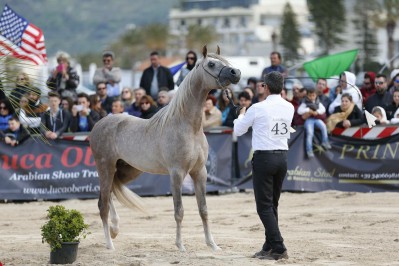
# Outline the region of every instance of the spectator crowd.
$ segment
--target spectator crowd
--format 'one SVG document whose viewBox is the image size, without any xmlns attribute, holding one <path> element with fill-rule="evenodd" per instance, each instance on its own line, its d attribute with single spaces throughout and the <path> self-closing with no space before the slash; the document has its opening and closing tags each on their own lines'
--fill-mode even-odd
<svg viewBox="0 0 399 266">
<path fill-rule="evenodd" d="M 66 132 L 89 132 L 99 120 L 106 116 L 119 114 L 135 116 L 144 119 L 149 119 L 172 100 L 175 84 L 171 71 L 160 63 L 160 55 L 154 51 L 149 56 L 151 65 L 143 71 L 139 88 L 121 87 L 121 69 L 114 65 L 115 56 L 113 52 L 107 51 L 103 53 L 103 66 L 98 68 L 94 74 L 93 81 L 96 91 L 94 95 L 76 92 L 80 78 L 70 62 L 69 54 L 62 52 L 57 54 L 57 67 L 50 73 L 47 83 L 49 90 L 47 103 L 42 102 L 41 90 L 33 86 L 29 76 L 22 71 L 15 76 L 15 86 L 6 98 L 4 93 L 0 94 L 0 136 L 2 141 L 12 146 L 18 145 L 28 138 L 30 133 L 39 133 L 49 139 L 56 139 Z M 280 96 L 293 104 L 295 112 L 291 127 L 304 126 L 306 132 L 305 145 L 308 158 L 313 157 L 313 140 L 315 131 L 320 131 L 322 137 L 321 144 L 324 149 L 331 149 L 327 136 L 335 127 L 346 128 L 358 126 L 366 122 L 364 112 L 368 111 L 376 117 L 376 124 L 399 124 L 399 70 L 394 70 L 389 77 L 371 72 L 365 73 L 363 84 L 360 89 L 356 85 L 356 76 L 347 70 L 340 74 L 338 85 L 329 89 L 326 78 L 319 78 L 314 87 L 305 87 L 299 82 L 295 82 L 292 88 L 292 98 L 288 98 L 288 91 L 285 87 Z M 203 129 L 222 126 L 233 127 L 233 123 L 237 115 L 236 106 L 250 108 L 254 104 L 266 100 L 263 77 L 272 71 L 279 71 L 287 78 L 287 70 L 282 64 L 281 53 L 273 51 L 270 55 L 271 65 L 265 68 L 258 78 L 248 78 L 247 85 L 238 93 L 228 86 L 221 91 L 213 90 L 209 93 L 203 108 Z M 179 86 L 197 63 L 197 55 L 193 50 L 186 53 L 186 64 L 181 70 L 176 85 Z"/>
</svg>

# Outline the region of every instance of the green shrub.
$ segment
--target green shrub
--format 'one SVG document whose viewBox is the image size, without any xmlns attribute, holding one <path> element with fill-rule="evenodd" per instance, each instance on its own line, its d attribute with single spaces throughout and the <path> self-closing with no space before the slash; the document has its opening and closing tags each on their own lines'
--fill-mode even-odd
<svg viewBox="0 0 399 266">
<path fill-rule="evenodd" d="M 64 208 L 66 207 L 59 205 L 49 207 L 47 217 L 49 220 L 41 227 L 42 243 L 47 242 L 50 246 L 52 251 L 61 247 L 61 242 L 79 242 L 80 238 L 85 238 L 90 232 L 87 231 L 88 227 L 88 224 L 85 224 L 82 214 L 78 211 L 73 209 L 69 210 Z"/>
</svg>

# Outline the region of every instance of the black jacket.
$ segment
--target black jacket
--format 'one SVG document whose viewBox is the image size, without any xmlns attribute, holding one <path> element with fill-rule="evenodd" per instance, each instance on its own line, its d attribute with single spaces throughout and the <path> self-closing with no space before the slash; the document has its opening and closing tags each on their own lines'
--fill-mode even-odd
<svg viewBox="0 0 399 266">
<path fill-rule="evenodd" d="M 50 111 L 46 111 L 46 112 L 42 114 L 41 119 L 43 125 L 45 126 L 47 130 L 41 128 L 42 134 L 45 131 L 49 130 L 56 133 L 58 137 L 60 136 L 65 132 L 67 132 L 70 124 L 71 118 L 71 113 L 67 110 L 59 109 L 59 110 L 56 116 L 56 117 L 53 122 L 53 118 L 50 115 Z"/>
<path fill-rule="evenodd" d="M 386 91 L 382 94 L 380 94 L 376 93 L 368 97 L 368 98 L 365 103 L 365 109 L 369 112 L 371 113 L 374 106 L 379 106 L 385 109 L 392 103 L 393 99 L 392 94 L 391 94 L 387 91 Z"/>
<path fill-rule="evenodd" d="M 65 88 L 66 90 L 70 90 L 75 91 L 79 84 L 80 80 L 80 78 L 76 70 L 69 66 L 68 65 L 67 73 L 69 77 L 70 78 L 66 81 Z M 58 91 L 59 92 L 62 79 L 62 75 L 63 74 L 59 73 L 55 76 L 57 77 L 50 76 L 47 81 L 47 85 L 50 90 Z"/>
<path fill-rule="evenodd" d="M 355 104 L 352 112 L 347 118 L 350 122 L 352 127 L 358 126 L 366 122 L 365 119 L 365 118 L 362 112 L 357 106 Z M 338 106 L 334 109 L 334 113 L 338 113 L 343 111 L 342 110 L 340 106 Z M 344 128 L 343 125 L 343 121 L 342 121 L 338 123 L 337 123 L 336 127 L 339 128 Z"/>
<path fill-rule="evenodd" d="M 169 69 L 165 67 L 161 66 L 159 66 L 157 74 L 158 84 L 158 89 L 165 87 L 169 90 L 173 90 L 174 88 L 174 84 L 173 77 Z M 154 69 L 150 66 L 149 68 L 145 69 L 142 75 L 140 83 L 140 87 L 144 88 L 146 91 L 147 95 L 151 95 L 151 85 L 154 74 Z"/>
<path fill-rule="evenodd" d="M 148 119 L 152 117 L 157 111 L 158 110 L 157 107 L 156 107 L 152 105 L 147 111 L 142 110 L 141 113 L 141 114 L 140 118 L 144 119 Z"/>
</svg>

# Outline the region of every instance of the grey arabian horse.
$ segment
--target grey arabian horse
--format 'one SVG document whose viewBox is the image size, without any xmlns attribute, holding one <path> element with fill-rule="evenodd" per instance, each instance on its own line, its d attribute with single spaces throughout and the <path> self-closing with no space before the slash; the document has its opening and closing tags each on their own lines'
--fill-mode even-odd
<svg viewBox="0 0 399 266">
<path fill-rule="evenodd" d="M 216 54 L 207 54 L 206 45 L 203 49 L 203 58 L 186 77 L 170 104 L 163 108 L 150 119 L 146 120 L 126 115 L 114 115 L 105 117 L 98 122 L 93 129 L 90 136 L 90 143 L 99 176 L 100 194 L 98 205 L 105 235 L 107 249 L 114 249 L 111 237 L 115 238 L 119 231 L 119 218 L 116 212 L 111 195 L 111 191 L 121 203 L 129 207 L 143 209 L 138 196 L 123 185 L 135 179 L 143 172 L 170 175 L 174 207 L 174 215 L 177 226 L 176 233 L 176 244 L 180 251 L 186 251 L 181 236 L 181 228 L 184 212 L 181 195 L 183 179 L 188 173 L 192 177 L 200 216 L 203 224 L 206 244 L 214 250 L 220 249 L 214 241 L 208 225 L 208 215 L 205 195 L 206 189 L 207 171 L 205 165 L 208 154 L 208 143 L 203 132 L 202 119 L 203 105 L 210 90 L 216 88 L 220 89 L 233 83 L 238 83 L 241 74 L 239 70 L 229 66 L 228 62 L 220 56 L 219 46 Z M 108 213 L 111 214 L 111 226 L 108 225 Z"/>
</svg>

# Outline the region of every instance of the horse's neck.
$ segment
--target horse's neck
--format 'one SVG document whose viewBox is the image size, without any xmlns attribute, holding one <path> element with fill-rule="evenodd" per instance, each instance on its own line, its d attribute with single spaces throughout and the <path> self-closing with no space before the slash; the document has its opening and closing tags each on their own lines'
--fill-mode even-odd
<svg viewBox="0 0 399 266">
<path fill-rule="evenodd" d="M 202 129 L 202 124 L 203 106 L 206 98 L 208 94 L 208 91 L 204 89 L 204 84 L 203 77 L 196 77 L 192 76 L 190 79 L 185 89 L 190 90 L 189 96 L 186 103 L 185 109 L 185 113 L 188 117 L 187 121 L 191 123 L 194 130 L 195 131 Z M 191 74 L 196 74 L 195 72 Z"/>
</svg>

